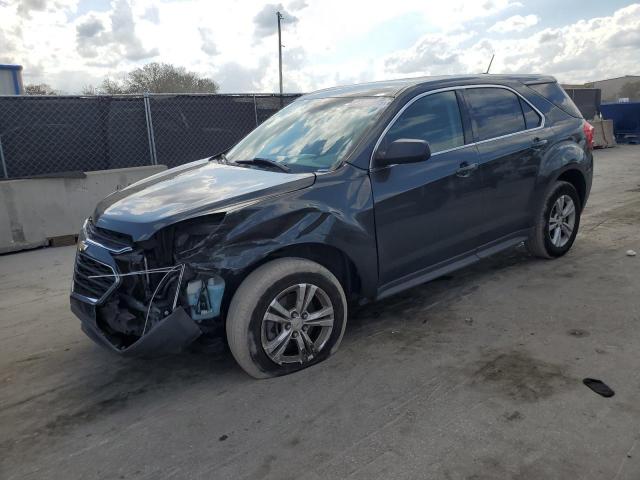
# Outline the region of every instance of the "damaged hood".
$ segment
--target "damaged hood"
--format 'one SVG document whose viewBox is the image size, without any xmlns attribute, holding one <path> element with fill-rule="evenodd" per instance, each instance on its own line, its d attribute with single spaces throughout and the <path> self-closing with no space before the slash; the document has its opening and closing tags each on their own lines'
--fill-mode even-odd
<svg viewBox="0 0 640 480">
<path fill-rule="evenodd" d="M 108 196 L 97 205 L 93 217 L 94 223 L 99 227 L 130 235 L 135 241 L 147 239 L 157 231 L 171 224 L 197 216 L 209 213 L 218 212 L 236 205 L 254 201 L 264 197 L 286 193 L 311 186 L 315 180 L 315 175 L 311 173 L 294 174 L 227 165 L 205 159 L 165 171 L 133 184 Z"/>
</svg>

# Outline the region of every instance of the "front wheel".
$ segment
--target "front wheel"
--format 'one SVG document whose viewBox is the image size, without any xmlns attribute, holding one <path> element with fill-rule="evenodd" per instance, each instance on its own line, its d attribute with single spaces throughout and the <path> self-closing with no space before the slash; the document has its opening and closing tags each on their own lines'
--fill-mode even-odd
<svg viewBox="0 0 640 480">
<path fill-rule="evenodd" d="M 282 258 L 267 263 L 259 267 L 246 278 L 234 294 L 228 311 L 226 323 L 227 337 L 231 352 L 238 363 L 248 374 L 256 378 L 266 378 L 291 373 L 324 360 L 337 350 L 346 326 L 347 306 L 345 294 L 339 281 L 329 270 L 314 262 L 299 258 Z"/>
<path fill-rule="evenodd" d="M 537 214 L 535 224 L 526 246 L 532 254 L 542 258 L 552 258 L 559 257 L 567 253 L 574 243 L 578 231 L 582 206 L 579 196 L 574 186 L 568 182 L 557 181 L 547 194 L 541 209 Z"/>
</svg>

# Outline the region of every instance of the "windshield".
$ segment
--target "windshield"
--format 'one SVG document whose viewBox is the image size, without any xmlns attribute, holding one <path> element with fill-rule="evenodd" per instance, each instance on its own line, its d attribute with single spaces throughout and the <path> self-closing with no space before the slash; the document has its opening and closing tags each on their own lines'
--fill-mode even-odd
<svg viewBox="0 0 640 480">
<path fill-rule="evenodd" d="M 292 172 L 302 172 L 328 170 L 338 165 L 367 129 L 371 127 L 382 110 L 390 103 L 391 99 L 382 97 L 352 98 L 342 98 L 302 99 L 294 102 L 271 117 L 253 131 L 228 152 L 227 160 L 231 162 L 258 158 L 271 160 L 287 166 Z"/>
</svg>

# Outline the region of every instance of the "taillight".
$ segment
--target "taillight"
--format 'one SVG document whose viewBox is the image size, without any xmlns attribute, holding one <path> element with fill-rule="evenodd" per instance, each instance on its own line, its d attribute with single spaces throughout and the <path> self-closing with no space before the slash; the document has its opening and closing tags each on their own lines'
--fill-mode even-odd
<svg viewBox="0 0 640 480">
<path fill-rule="evenodd" d="M 593 149 L 594 143 L 594 128 L 591 124 L 584 120 L 583 125 L 583 129 L 586 139 L 587 146 L 590 150 Z"/>
</svg>

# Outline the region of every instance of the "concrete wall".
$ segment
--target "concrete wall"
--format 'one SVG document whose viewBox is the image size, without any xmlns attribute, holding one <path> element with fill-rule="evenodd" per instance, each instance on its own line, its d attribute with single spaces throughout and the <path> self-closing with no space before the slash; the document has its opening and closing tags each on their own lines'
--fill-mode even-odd
<svg viewBox="0 0 640 480">
<path fill-rule="evenodd" d="M 50 238 L 77 234 L 84 219 L 92 213 L 96 203 L 115 190 L 125 187 L 137 181 L 166 169 L 165 165 L 159 165 L 89 172 L 85 173 L 82 178 L 37 178 L 0 181 L 0 254 L 48 244 Z"/>
<path fill-rule="evenodd" d="M 584 85 L 594 88 L 600 88 L 602 92 L 602 96 L 601 98 L 602 102 L 606 102 L 615 101 L 622 96 L 620 91 L 625 84 L 640 81 L 640 76 L 627 75 L 627 76 L 603 80 L 591 82 Z M 636 101 L 640 99 L 632 98 L 631 101 Z"/>
</svg>

